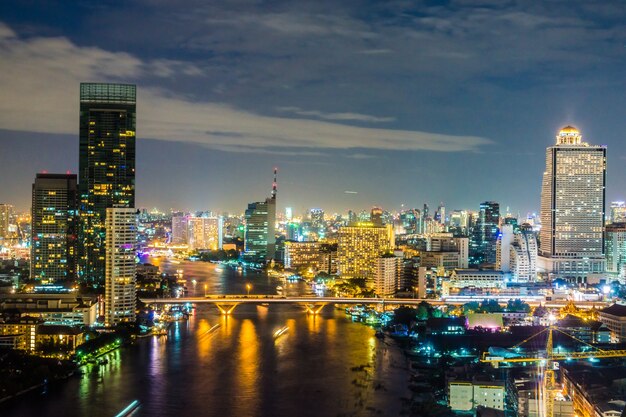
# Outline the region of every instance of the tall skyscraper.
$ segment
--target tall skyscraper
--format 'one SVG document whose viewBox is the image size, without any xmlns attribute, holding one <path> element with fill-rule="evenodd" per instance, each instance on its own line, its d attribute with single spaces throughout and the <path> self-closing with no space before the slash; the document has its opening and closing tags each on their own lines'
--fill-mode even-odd
<svg viewBox="0 0 626 417">
<path fill-rule="evenodd" d="M 77 254 L 77 203 L 77 176 L 73 174 L 42 174 L 37 174 L 32 187 L 31 230 L 31 254 L 30 277 L 46 282 L 51 282 L 76 278 Z"/>
<path fill-rule="evenodd" d="M 271 261 L 274 257 L 276 249 L 275 224 L 276 220 L 276 207 L 277 187 L 276 176 L 277 170 L 275 169 L 271 196 L 262 202 L 249 203 L 245 215 L 245 232 L 244 241 L 245 247 L 244 254 L 244 258 L 250 262 L 263 263 Z"/>
<path fill-rule="evenodd" d="M 103 282 L 105 265 L 105 219 L 107 207 L 135 207 L 135 144 L 136 114 L 136 86 L 127 84 L 80 83 L 80 119 L 79 184 L 82 246 L 79 276 L 82 280 L 98 283 Z"/>
<path fill-rule="evenodd" d="M 496 260 L 496 245 L 498 234 L 498 230 L 500 218 L 499 206 L 498 202 L 488 201 L 480 204 L 479 210 L 475 225 L 473 229 L 470 258 L 470 263 L 474 265 L 489 264 L 495 264 Z"/>
<path fill-rule="evenodd" d="M 105 290 L 105 324 L 110 327 L 123 322 L 135 322 L 136 296 L 136 261 L 135 263 L 137 236 L 137 216 L 135 208 L 121 208 L 115 207 L 106 209 L 106 256 L 105 269 L 106 273 Z"/>
<path fill-rule="evenodd" d="M 568 126 L 560 130 L 556 138 L 556 145 L 547 148 L 546 157 L 546 170 L 543 177 L 541 200 L 541 221 L 539 266 L 541 270 L 550 273 L 554 276 L 572 280 L 576 282 L 585 282 L 590 274 L 598 274 L 605 271 L 603 232 L 605 208 L 606 156 L 606 146 L 591 145 L 582 141 L 582 136 L 576 128 Z"/>
</svg>

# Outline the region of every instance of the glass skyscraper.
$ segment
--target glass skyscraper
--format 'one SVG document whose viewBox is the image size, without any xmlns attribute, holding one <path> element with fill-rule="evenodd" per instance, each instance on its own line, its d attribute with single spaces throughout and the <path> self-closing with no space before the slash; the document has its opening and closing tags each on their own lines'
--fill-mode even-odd
<svg viewBox="0 0 626 417">
<path fill-rule="evenodd" d="M 32 201 L 31 254 L 30 277 L 35 279 L 50 283 L 61 280 L 76 279 L 77 240 L 77 176 L 73 174 L 47 174 L 41 173 L 36 175 L 35 181 L 32 187 Z"/>
<path fill-rule="evenodd" d="M 82 250 L 80 254 L 80 267 L 79 278 L 93 283 L 103 283 L 105 274 L 105 221 L 107 208 L 116 207 L 135 207 L 135 148 L 136 108 L 136 86 L 128 84 L 80 83 L 80 121 L 79 182 Z"/>
<path fill-rule="evenodd" d="M 480 204 L 477 220 L 472 232 L 472 240 L 470 248 L 470 263 L 475 266 L 485 264 L 496 264 L 496 247 L 499 230 L 500 214 L 498 202 L 488 201 Z"/>
<path fill-rule="evenodd" d="M 546 168 L 543 179 L 541 199 L 541 220 L 539 269 L 545 272 L 551 273 L 555 277 L 559 277 L 585 283 L 590 274 L 602 274 L 605 269 L 605 262 L 603 234 L 605 207 L 606 159 L 606 146 L 591 145 L 582 141 L 582 136 L 576 128 L 568 126 L 560 130 L 556 138 L 556 145 L 547 148 L 546 157 Z"/>
</svg>

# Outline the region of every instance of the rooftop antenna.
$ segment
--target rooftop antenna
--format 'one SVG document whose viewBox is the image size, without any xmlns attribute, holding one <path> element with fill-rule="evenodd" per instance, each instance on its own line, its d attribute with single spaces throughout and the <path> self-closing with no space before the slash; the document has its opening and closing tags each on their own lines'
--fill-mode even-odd
<svg viewBox="0 0 626 417">
<path fill-rule="evenodd" d="M 274 167 L 274 177 L 272 187 L 271 195 L 271 199 L 276 200 L 277 192 L 277 167 Z"/>
</svg>

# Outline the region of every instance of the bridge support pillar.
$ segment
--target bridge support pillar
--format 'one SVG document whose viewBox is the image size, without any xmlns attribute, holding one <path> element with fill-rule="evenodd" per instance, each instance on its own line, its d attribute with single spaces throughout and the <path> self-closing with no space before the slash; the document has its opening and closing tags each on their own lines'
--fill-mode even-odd
<svg viewBox="0 0 626 417">
<path fill-rule="evenodd" d="M 316 315 L 320 313 L 323 308 L 323 307 L 327 305 L 327 303 L 314 303 L 312 304 L 305 304 L 304 306 L 306 310 L 307 314 Z"/>
<path fill-rule="evenodd" d="M 229 316 L 234 310 L 239 303 L 221 303 L 217 304 L 216 302 L 216 306 L 222 315 Z"/>
</svg>

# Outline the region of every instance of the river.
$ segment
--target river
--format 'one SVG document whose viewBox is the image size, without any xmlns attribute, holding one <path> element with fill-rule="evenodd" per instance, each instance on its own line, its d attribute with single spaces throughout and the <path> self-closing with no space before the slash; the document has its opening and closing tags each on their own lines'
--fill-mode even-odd
<svg viewBox="0 0 626 417">
<path fill-rule="evenodd" d="M 108 355 L 109 364 L 86 369 L 83 375 L 51 387 L 45 392 L 32 393 L 0 406 L 0 415 L 50 417 L 98 416 L 113 417 L 134 400 L 141 404 L 132 416 L 218 416 L 223 417 L 272 416 L 400 416 L 407 407 L 409 370 L 403 354 L 391 341 L 375 339 L 372 328 L 351 321 L 343 311 L 327 306 L 319 316 L 307 316 L 299 306 L 281 305 L 262 306 L 242 305 L 229 317 L 222 317 L 214 306 L 200 305 L 188 320 L 173 323 L 167 337 L 148 337 Z M 247 284 L 251 285 L 251 293 L 274 294 L 278 282 L 258 272 L 239 272 L 231 268 L 198 262 L 182 262 L 178 264 L 156 259 L 163 271 L 173 273 L 181 269 L 189 287 L 189 295 L 201 295 L 204 291 L 222 294 L 245 294 Z M 304 290 L 304 283 L 299 283 L 287 288 L 288 292 L 296 294 Z M 286 326 L 289 331 L 275 338 L 274 331 Z"/>
</svg>

